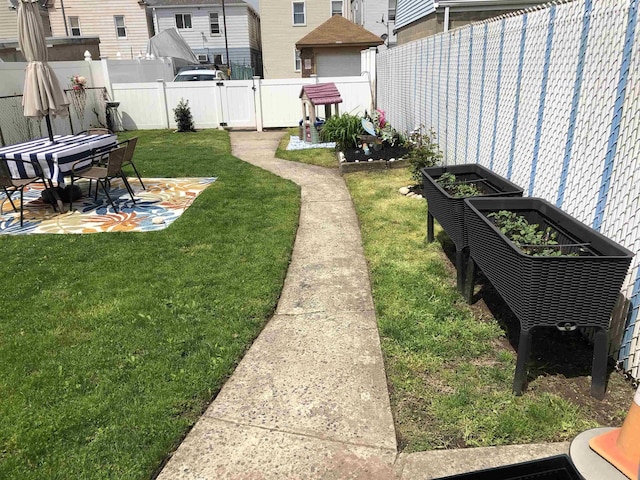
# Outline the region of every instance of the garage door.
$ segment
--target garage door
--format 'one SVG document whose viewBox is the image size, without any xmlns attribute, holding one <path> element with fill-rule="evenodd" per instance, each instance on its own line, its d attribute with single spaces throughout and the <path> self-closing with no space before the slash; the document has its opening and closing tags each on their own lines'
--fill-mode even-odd
<svg viewBox="0 0 640 480">
<path fill-rule="evenodd" d="M 349 53 L 345 52 L 341 54 L 335 53 L 326 53 L 318 53 L 316 57 L 317 75 L 321 77 L 344 76 L 358 76 L 361 74 L 360 67 L 361 57 L 359 52 Z"/>
</svg>

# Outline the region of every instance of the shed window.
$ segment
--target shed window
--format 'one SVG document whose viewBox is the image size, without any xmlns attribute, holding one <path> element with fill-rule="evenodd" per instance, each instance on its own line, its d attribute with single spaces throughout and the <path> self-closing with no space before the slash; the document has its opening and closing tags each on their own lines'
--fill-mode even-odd
<svg viewBox="0 0 640 480">
<path fill-rule="evenodd" d="M 294 56 L 295 60 L 295 71 L 297 72 L 301 71 L 302 65 L 301 57 L 300 55 L 300 51 L 296 49 L 295 50 Z"/>
</svg>

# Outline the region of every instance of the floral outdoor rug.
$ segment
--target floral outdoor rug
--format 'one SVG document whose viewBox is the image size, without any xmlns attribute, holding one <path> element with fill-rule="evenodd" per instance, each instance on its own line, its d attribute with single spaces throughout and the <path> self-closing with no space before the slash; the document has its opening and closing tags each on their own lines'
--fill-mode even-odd
<svg viewBox="0 0 640 480">
<path fill-rule="evenodd" d="M 166 228 L 182 214 L 193 202 L 197 196 L 216 180 L 216 178 L 143 178 L 147 190 L 143 190 L 137 179 L 130 179 L 130 183 L 134 191 L 135 205 L 120 179 L 112 180 L 110 194 L 118 208 L 118 214 L 114 210 L 100 187 L 95 201 L 94 199 L 95 181 L 92 188 L 91 196 L 87 196 L 88 182 L 79 182 L 84 197 L 73 202 L 73 212 L 59 213 L 41 199 L 41 195 L 44 187 L 40 184 L 34 184 L 24 189 L 24 216 L 23 227 L 20 227 L 19 211 L 15 212 L 3 192 L 0 189 L 0 234 L 18 235 L 29 234 L 81 234 L 107 232 L 144 232 L 160 230 Z M 19 193 L 14 193 L 11 197 L 19 210 Z M 63 205 L 67 211 L 69 204 Z"/>
</svg>

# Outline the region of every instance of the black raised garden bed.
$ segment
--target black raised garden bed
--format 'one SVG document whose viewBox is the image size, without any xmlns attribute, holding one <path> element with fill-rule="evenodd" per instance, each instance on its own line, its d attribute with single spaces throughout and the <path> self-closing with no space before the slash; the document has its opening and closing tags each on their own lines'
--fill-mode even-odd
<svg viewBox="0 0 640 480">
<path fill-rule="evenodd" d="M 470 302 L 472 294 L 476 263 L 520 321 L 521 331 L 519 340 L 518 357 L 513 387 L 514 393 L 521 395 L 526 377 L 526 363 L 529 357 L 532 329 L 539 327 L 555 327 L 565 331 L 583 327 L 595 327 L 591 395 L 600 399 L 604 398 L 607 366 L 608 333 L 610 317 L 634 254 L 543 199 L 526 197 L 493 199 L 469 198 L 465 200 L 465 218 L 468 229 L 468 241 L 470 258 L 465 290 Z M 487 215 L 500 210 L 507 210 L 523 216 L 531 223 L 539 224 L 544 230 L 548 227 L 557 233 L 557 243 L 554 247 L 562 252 L 562 256 L 535 256 L 525 253 L 502 233 Z"/>
<path fill-rule="evenodd" d="M 434 239 L 434 227 L 433 222 L 434 216 L 455 245 L 456 251 L 457 285 L 461 291 L 464 282 L 465 262 L 465 250 L 468 246 L 464 212 L 464 197 L 454 197 L 444 190 L 437 180 L 445 173 L 453 173 L 459 183 L 473 183 L 482 193 L 481 197 L 490 197 L 511 196 L 522 197 L 523 189 L 503 177 L 496 174 L 490 170 L 477 164 L 463 164 L 451 166 L 422 168 L 421 172 L 423 180 L 423 188 L 428 207 L 427 216 L 427 240 L 431 243 Z"/>
<path fill-rule="evenodd" d="M 435 480 L 582 480 L 582 476 L 578 472 L 568 456 L 566 455 L 559 455 L 547 458 L 489 469 L 483 470 L 452 476 L 442 477 Z"/>
</svg>

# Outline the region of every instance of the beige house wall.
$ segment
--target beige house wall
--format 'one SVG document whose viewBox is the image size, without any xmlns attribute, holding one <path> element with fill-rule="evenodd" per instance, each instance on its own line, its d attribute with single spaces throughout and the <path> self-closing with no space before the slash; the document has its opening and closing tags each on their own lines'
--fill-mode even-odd
<svg viewBox="0 0 640 480">
<path fill-rule="evenodd" d="M 0 39 L 8 40 L 9 39 L 17 39 L 17 9 L 8 8 L 8 2 L 0 0 Z M 42 21 L 46 36 L 51 36 L 51 29 L 50 29 L 48 13 L 46 9 L 41 9 Z"/>
<path fill-rule="evenodd" d="M 100 36 L 100 55 L 115 58 L 119 52 L 122 58 L 127 59 L 134 58 L 141 53 L 146 52 L 147 41 L 152 35 L 146 7 L 135 0 L 111 0 L 107 2 L 99 0 L 65 0 L 64 4 L 67 21 L 69 17 L 79 17 L 81 36 Z M 60 2 L 55 2 L 53 6 L 49 8 L 50 19 L 53 36 L 66 36 L 65 27 Z M 127 38 L 117 38 L 114 16 L 124 15 Z"/>
<path fill-rule="evenodd" d="M 295 70 L 295 43 L 330 18 L 331 10 L 331 0 L 305 0 L 306 18 L 306 26 L 293 26 L 293 5 L 291 0 L 261 0 L 260 5 L 262 40 L 262 47 L 264 71 L 264 78 L 286 78 L 301 77 L 301 72 Z"/>
<path fill-rule="evenodd" d="M 8 8 L 8 4 L 6 1 L 0 4 L 0 39 L 17 39 L 17 11 L 12 9 Z"/>
<path fill-rule="evenodd" d="M 438 11 L 437 13 L 427 16 L 400 29 L 397 33 L 397 44 L 399 45 L 440 33 L 444 31 L 444 13 Z M 514 11 L 512 10 L 485 10 L 487 11 L 450 12 L 449 28 L 450 30 L 461 27 L 467 24 L 492 18 Z"/>
</svg>

